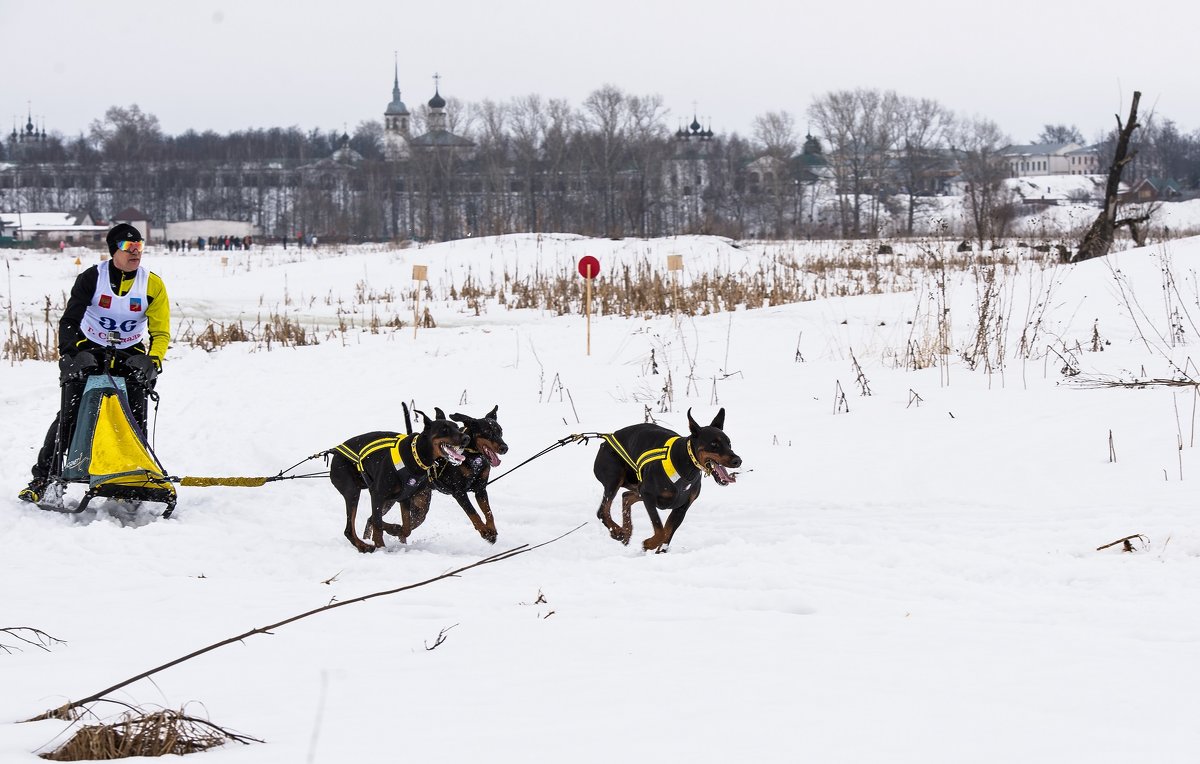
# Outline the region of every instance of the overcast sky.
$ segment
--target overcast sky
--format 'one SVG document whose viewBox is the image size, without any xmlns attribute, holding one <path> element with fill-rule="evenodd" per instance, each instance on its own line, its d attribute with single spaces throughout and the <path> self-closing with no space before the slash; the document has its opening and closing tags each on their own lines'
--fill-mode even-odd
<svg viewBox="0 0 1200 764">
<path fill-rule="evenodd" d="M 754 117 L 768 111 L 789 111 L 803 133 L 811 99 L 834 89 L 876 88 L 936 99 L 960 114 L 991 118 L 1016 142 L 1031 142 L 1046 123 L 1076 124 L 1089 140 L 1115 125 L 1114 113 L 1127 114 L 1132 90 L 1141 89 L 1143 113 L 1152 108 L 1188 133 L 1200 127 L 1200 92 L 1194 63 L 1200 6 L 1191 0 L 1142 2 L 1135 13 L 1125 0 L 1016 0 L 985 5 L 971 0 L 793 2 L 788 0 L 614 0 L 580 3 L 569 0 L 452 0 L 448 2 L 272 1 L 207 2 L 0 0 L 0 76 L 5 135 L 14 117 L 23 126 L 28 106 L 47 130 L 74 137 L 112 106 L 136 104 L 159 119 L 165 133 L 211 129 L 223 133 L 252 127 L 351 128 L 365 120 L 379 120 L 391 96 L 394 55 L 398 55 L 402 95 L 410 109 L 431 98 L 434 72 L 441 73 L 441 94 L 470 102 L 507 99 L 532 93 L 566 99 L 577 108 L 589 93 L 607 83 L 629 93 L 662 95 L 672 129 L 696 113 L 717 132 L 749 135 Z"/>
</svg>

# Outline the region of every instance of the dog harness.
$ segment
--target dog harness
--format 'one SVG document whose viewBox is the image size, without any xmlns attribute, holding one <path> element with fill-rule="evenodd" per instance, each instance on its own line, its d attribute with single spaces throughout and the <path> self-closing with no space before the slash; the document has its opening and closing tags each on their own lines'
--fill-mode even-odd
<svg viewBox="0 0 1200 764">
<path fill-rule="evenodd" d="M 645 451 L 635 461 L 611 433 L 600 435 L 626 463 L 635 471 L 638 481 L 641 482 L 643 470 L 652 463 L 661 462 L 663 471 L 668 479 L 673 483 L 683 479 L 670 458 L 670 450 L 673 444 L 681 436 L 675 436 L 667 440 L 663 446 Z M 687 440 L 687 453 L 694 465 L 707 475 L 708 471 L 696 459 L 693 453 L 691 441 Z"/>
<path fill-rule="evenodd" d="M 401 434 L 396 436 L 377 439 L 367 444 L 357 451 L 351 448 L 345 442 L 332 449 L 347 458 L 356 466 L 360 473 L 364 473 L 364 461 L 370 455 L 381 450 L 390 450 L 390 454 L 393 465 L 398 470 L 404 467 L 401 452 L 401 445 L 405 440 L 409 440 L 411 453 L 416 465 L 422 470 L 427 472 L 431 469 L 431 465 L 426 465 L 417 454 L 417 440 L 420 435 L 412 436 Z"/>
</svg>

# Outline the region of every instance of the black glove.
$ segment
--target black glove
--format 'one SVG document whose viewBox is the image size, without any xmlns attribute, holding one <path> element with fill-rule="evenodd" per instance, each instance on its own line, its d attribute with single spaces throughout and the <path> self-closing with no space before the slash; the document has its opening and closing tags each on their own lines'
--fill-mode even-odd
<svg viewBox="0 0 1200 764">
<path fill-rule="evenodd" d="M 144 386 L 148 387 L 152 385 L 158 376 L 159 370 L 154 359 L 147 355 L 143 354 L 139 354 L 126 359 L 125 364 L 133 373 L 133 376 L 141 382 Z"/>
<path fill-rule="evenodd" d="M 89 351 L 85 350 L 70 356 L 64 356 L 59 360 L 60 374 L 60 382 L 65 382 L 86 377 L 91 371 L 99 367 L 99 363 L 94 355 Z"/>
</svg>

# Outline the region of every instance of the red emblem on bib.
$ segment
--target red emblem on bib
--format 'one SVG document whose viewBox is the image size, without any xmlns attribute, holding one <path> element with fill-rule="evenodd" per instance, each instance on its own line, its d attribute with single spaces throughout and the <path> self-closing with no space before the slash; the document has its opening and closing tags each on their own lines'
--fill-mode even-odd
<svg viewBox="0 0 1200 764">
<path fill-rule="evenodd" d="M 99 307 L 108 309 L 111 305 L 111 297 L 108 295 L 102 295 L 99 299 Z"/>
</svg>

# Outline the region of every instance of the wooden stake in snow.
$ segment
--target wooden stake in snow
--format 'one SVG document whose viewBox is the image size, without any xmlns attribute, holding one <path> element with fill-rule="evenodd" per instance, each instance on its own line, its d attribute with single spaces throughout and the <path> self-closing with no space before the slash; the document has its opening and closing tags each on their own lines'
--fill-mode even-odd
<svg viewBox="0 0 1200 764">
<path fill-rule="evenodd" d="M 590 255 L 586 255 L 579 260 L 578 266 L 579 274 L 585 278 L 585 313 L 587 329 L 587 339 L 586 352 L 590 357 L 590 314 L 591 292 L 592 280 L 599 274 L 599 263 L 598 259 Z"/>
<path fill-rule="evenodd" d="M 414 307 L 414 340 L 417 336 L 417 333 L 420 322 L 419 304 L 420 302 L 421 286 L 427 279 L 427 265 L 414 265 L 412 277 L 416 284 Z"/>
<path fill-rule="evenodd" d="M 672 278 L 673 297 L 672 308 L 673 317 L 677 317 L 678 311 L 678 287 L 677 289 L 678 278 L 677 274 L 683 270 L 683 259 L 681 254 L 672 254 L 667 256 L 667 266 Z"/>
</svg>

